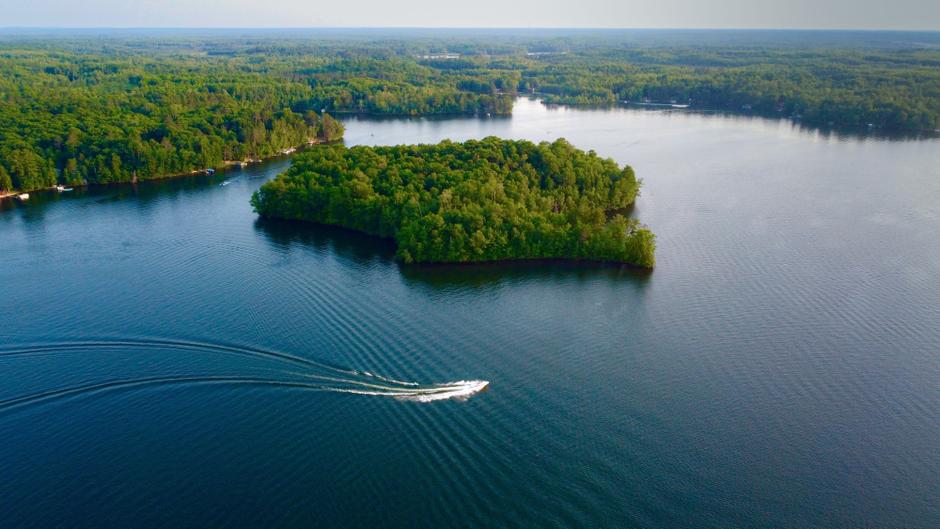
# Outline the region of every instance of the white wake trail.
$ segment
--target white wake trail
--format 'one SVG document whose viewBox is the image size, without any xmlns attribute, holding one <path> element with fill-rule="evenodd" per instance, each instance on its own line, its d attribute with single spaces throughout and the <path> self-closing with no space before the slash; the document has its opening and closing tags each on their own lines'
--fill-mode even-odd
<svg viewBox="0 0 940 529">
<path fill-rule="evenodd" d="M 420 384 L 416 382 L 402 381 L 390 378 L 380 375 L 372 373 L 368 371 L 357 371 L 357 373 L 386 382 L 406 386 L 420 386 Z"/>
<path fill-rule="evenodd" d="M 436 385 L 432 387 L 416 389 L 386 388 L 377 391 L 347 388 L 328 388 L 332 391 L 363 395 L 392 397 L 401 400 L 407 400 L 419 402 L 430 402 L 439 400 L 454 399 L 465 400 L 489 387 L 489 381 L 477 380 L 469 381 L 460 381 Z"/>
<path fill-rule="evenodd" d="M 319 386 L 323 390 L 333 392 L 373 396 L 383 396 L 420 402 L 427 402 L 450 399 L 466 399 L 488 387 L 490 381 L 478 380 L 464 380 L 423 386 L 416 382 L 404 382 L 386 378 L 369 372 L 357 371 L 358 374 L 377 380 L 388 380 L 388 385 L 367 381 L 333 377 L 308 373 L 288 372 L 288 374 L 314 380 L 338 383 L 342 386 Z"/>
</svg>

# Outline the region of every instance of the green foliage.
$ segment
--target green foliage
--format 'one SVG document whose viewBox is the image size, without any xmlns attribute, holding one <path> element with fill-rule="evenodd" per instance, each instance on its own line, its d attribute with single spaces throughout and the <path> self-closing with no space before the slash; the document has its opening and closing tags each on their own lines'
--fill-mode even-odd
<svg viewBox="0 0 940 529">
<path fill-rule="evenodd" d="M 315 81 L 315 93 L 312 102 L 315 107 L 334 109 L 339 112 L 384 115 L 476 114 L 510 114 L 512 107 L 512 98 L 507 95 L 482 95 L 445 86 L 415 86 L 409 83 L 396 83 L 365 78 L 352 78 L 327 84 Z"/>
<path fill-rule="evenodd" d="M 320 121 L 317 136 L 321 142 L 333 142 L 341 140 L 343 136 L 345 128 L 341 123 L 333 118 L 328 114 L 324 112 Z"/>
<path fill-rule="evenodd" d="M 932 130 L 940 127 L 940 53 L 914 54 L 805 50 L 799 52 L 765 51 L 740 53 L 747 59 L 729 65 L 720 52 L 705 53 L 689 50 L 682 63 L 676 64 L 673 55 L 677 50 L 644 52 L 642 65 L 634 63 L 638 58 L 635 54 L 613 53 L 588 58 L 567 56 L 547 62 L 540 68 L 527 71 L 528 86 L 545 96 L 545 102 L 578 105 L 605 105 L 623 101 L 689 104 L 693 108 L 753 112 L 765 115 L 798 116 L 807 123 L 852 126 L 871 125 L 888 129 Z"/>
<path fill-rule="evenodd" d="M 353 33 L 304 38 L 259 35 L 253 38 L 112 36 L 107 38 L 0 37 L 0 164 L 16 189 L 29 190 L 60 183 L 72 184 L 121 182 L 186 173 L 232 161 L 269 156 L 310 140 L 335 141 L 342 137 L 342 125 L 323 114 L 364 113 L 380 115 L 510 115 L 515 94 L 540 94 L 547 103 L 610 105 L 622 102 L 691 103 L 693 108 L 754 112 L 774 116 L 799 116 L 807 123 L 924 130 L 940 129 L 940 40 L 933 34 L 815 32 L 595 32 L 510 34 L 414 33 Z"/>
<path fill-rule="evenodd" d="M 263 216 L 338 225 L 398 240 L 398 256 L 405 262 L 462 262 L 540 258 L 569 258 L 624 262 L 647 268 L 654 265 L 654 236 L 649 230 L 624 214 L 635 201 L 640 185 L 631 167 L 619 168 L 615 162 L 576 149 L 563 139 L 539 144 L 490 137 L 480 141 L 387 147 L 319 147 L 296 156 L 290 169 L 262 187 L 252 198 L 252 206 Z"/>
<path fill-rule="evenodd" d="M 307 84 L 278 77 L 244 73 L 235 68 L 196 64 L 180 60 L 155 61 L 143 58 L 118 58 L 96 55 L 15 51 L 0 55 L 0 168 L 11 177 L 13 189 L 26 190 L 44 188 L 60 183 L 72 184 L 124 182 L 187 173 L 233 161 L 275 155 L 278 151 L 310 142 L 336 141 L 342 138 L 343 126 L 327 114 L 320 116 L 305 108 L 314 93 Z"/>
<path fill-rule="evenodd" d="M 25 190 L 51 186 L 55 184 L 56 179 L 54 170 L 49 162 L 41 157 L 35 152 L 28 148 L 19 148 L 7 152 L 3 157 L 8 170 L 13 188 Z"/>
<path fill-rule="evenodd" d="M 0 191 L 9 191 L 14 189 L 11 177 L 2 164 L 0 166 Z"/>
</svg>

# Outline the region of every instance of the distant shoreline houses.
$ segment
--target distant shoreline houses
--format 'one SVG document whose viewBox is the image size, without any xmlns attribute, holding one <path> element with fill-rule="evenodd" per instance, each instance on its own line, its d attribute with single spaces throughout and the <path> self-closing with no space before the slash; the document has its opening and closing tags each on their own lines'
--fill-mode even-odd
<svg viewBox="0 0 940 529">
<path fill-rule="evenodd" d="M 424 60 L 442 60 L 440 59 L 449 60 L 455 60 L 460 58 L 460 54 L 454 53 L 440 53 L 436 54 L 430 54 L 418 55 L 417 57 Z"/>
<path fill-rule="evenodd" d="M 558 55 L 567 55 L 569 51 L 530 51 L 525 54 L 530 57 L 536 57 Z"/>
<path fill-rule="evenodd" d="M 443 52 L 439 53 L 419 54 L 414 57 L 423 60 L 456 60 L 461 58 L 461 54 L 458 53 Z M 558 55 L 567 55 L 569 51 L 527 51 L 525 56 L 532 57 L 538 57 Z"/>
</svg>

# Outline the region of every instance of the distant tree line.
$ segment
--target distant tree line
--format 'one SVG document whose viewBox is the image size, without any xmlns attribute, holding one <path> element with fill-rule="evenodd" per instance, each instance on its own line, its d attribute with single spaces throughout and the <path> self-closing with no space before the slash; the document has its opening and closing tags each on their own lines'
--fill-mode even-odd
<svg viewBox="0 0 940 529">
<path fill-rule="evenodd" d="M 539 93 L 546 102 L 576 105 L 611 105 L 625 102 L 690 104 L 694 107 L 800 118 L 807 123 L 923 130 L 940 129 L 940 46 L 929 46 L 930 35 L 915 35 L 922 46 L 895 44 L 903 36 L 820 36 L 796 41 L 785 35 L 758 42 L 733 34 L 710 38 L 679 33 L 653 38 L 603 32 L 591 35 L 410 37 L 258 38 L 240 39 L 225 37 L 0 38 L 0 190 L 44 188 L 56 183 L 71 184 L 120 182 L 184 173 L 236 160 L 263 157 L 310 140 L 334 141 L 342 137 L 342 125 L 329 114 L 420 115 L 445 114 L 510 115 L 515 95 Z M 705 45 L 690 44 L 690 39 L 706 39 Z"/>
<path fill-rule="evenodd" d="M 804 63 L 758 63 L 743 66 L 640 65 L 611 62 L 595 63 L 593 73 L 585 73 L 587 66 L 569 57 L 528 73 L 525 78 L 526 87 L 545 95 L 545 102 L 578 105 L 604 105 L 622 102 L 690 104 L 692 108 L 750 112 L 799 118 L 808 123 L 823 125 L 862 126 L 871 125 L 887 129 L 931 130 L 940 128 L 940 53 L 935 63 L 894 64 L 869 57 L 856 63 L 849 60 L 851 56 L 830 52 L 816 62 Z M 756 55 L 755 61 L 768 60 Z"/>
</svg>

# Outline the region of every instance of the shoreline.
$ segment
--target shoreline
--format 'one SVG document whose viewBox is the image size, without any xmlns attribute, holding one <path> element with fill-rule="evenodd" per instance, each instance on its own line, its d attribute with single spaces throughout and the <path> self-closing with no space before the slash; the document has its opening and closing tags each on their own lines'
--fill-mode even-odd
<svg viewBox="0 0 940 529">
<path fill-rule="evenodd" d="M 643 273 L 652 273 L 656 267 L 644 267 L 634 263 L 599 259 L 570 257 L 527 257 L 471 261 L 410 262 L 406 263 L 396 256 L 392 259 L 400 266 L 412 269 L 437 269 L 441 270 L 449 268 L 464 269 L 476 267 L 483 268 L 491 267 L 498 268 L 516 264 L 521 265 L 564 265 L 576 267 L 597 268 L 624 268 Z M 357 229 L 337 224 L 329 224 L 299 219 L 266 216 L 258 214 L 259 220 L 263 222 L 282 223 L 286 225 L 319 227 L 346 232 L 388 243 L 395 246 L 397 254 L 398 241 L 393 237 L 385 237 L 373 234 Z"/>
<path fill-rule="evenodd" d="M 509 118 L 513 116 L 513 112 L 503 113 L 488 113 L 491 115 L 477 113 L 451 112 L 410 114 L 392 113 L 380 113 L 353 111 L 335 110 L 328 113 L 333 116 L 349 116 L 373 119 L 380 119 L 384 118 L 393 119 L 412 118 L 416 119 L 423 118 L 455 118 L 459 117 L 468 118 Z"/>
<path fill-rule="evenodd" d="M 652 102 L 648 103 L 624 100 L 606 103 L 585 103 L 549 102 L 544 98 L 553 94 L 536 93 L 517 96 L 536 100 L 547 106 L 564 107 L 575 109 L 601 109 L 624 108 L 645 109 L 652 111 L 670 111 L 709 114 L 723 116 L 760 118 L 775 121 L 786 121 L 822 131 L 830 131 L 863 136 L 873 134 L 890 137 L 901 136 L 919 137 L 925 135 L 932 137 L 940 133 L 940 129 L 922 128 L 903 128 L 849 124 L 842 122 L 825 122 L 773 112 L 729 108 L 709 107 L 701 107 L 692 105 Z"/>
<path fill-rule="evenodd" d="M 673 111 L 717 115 L 721 116 L 758 118 L 776 121 L 784 121 L 822 131 L 828 131 L 863 136 L 874 134 L 879 136 L 894 137 L 898 136 L 918 138 L 925 135 L 931 137 L 940 134 L 940 129 L 916 128 L 869 127 L 862 125 L 855 125 L 838 122 L 824 122 L 772 112 L 736 109 L 731 109 L 667 103 L 647 103 L 631 101 L 618 101 L 606 103 L 590 103 L 550 102 L 545 99 L 554 95 L 539 92 L 514 94 L 515 99 L 524 98 L 537 101 L 548 107 L 564 107 L 577 110 L 624 108 L 645 109 L 652 111 Z M 370 120 L 397 119 L 409 119 L 486 118 L 494 119 L 501 118 L 511 118 L 515 115 L 513 111 L 506 113 L 495 113 L 489 116 L 477 113 L 423 113 L 419 114 L 377 113 L 348 110 L 332 110 L 331 115 L 361 118 Z"/>
<path fill-rule="evenodd" d="M 128 181 L 101 183 L 68 184 L 73 188 L 87 188 L 95 186 L 105 186 L 129 184 L 137 184 L 143 182 L 175 179 L 189 176 L 208 175 L 207 170 L 212 169 L 218 172 L 228 171 L 237 166 L 241 168 L 262 163 L 267 160 L 291 156 L 308 148 L 318 145 L 326 145 L 342 141 L 342 139 L 331 142 L 317 140 L 284 149 L 266 158 L 262 158 L 242 160 L 223 160 L 219 165 L 200 170 L 193 170 L 189 172 L 162 175 L 144 179 L 136 179 Z M 56 186 L 51 186 L 27 191 L 6 191 L 0 192 L 0 200 L 14 199 L 21 194 L 52 192 L 56 190 Z"/>
</svg>

